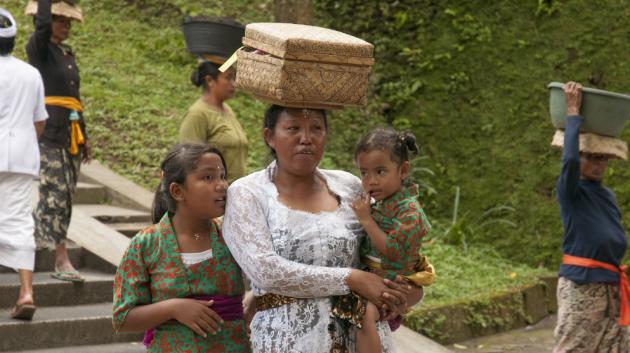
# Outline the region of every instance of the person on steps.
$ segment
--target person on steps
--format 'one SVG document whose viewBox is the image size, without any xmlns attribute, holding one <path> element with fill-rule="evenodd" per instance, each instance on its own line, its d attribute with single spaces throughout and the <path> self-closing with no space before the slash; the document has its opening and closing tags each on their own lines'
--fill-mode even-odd
<svg viewBox="0 0 630 353">
<path fill-rule="evenodd" d="M 32 282 L 35 258 L 34 222 L 32 216 L 32 184 L 39 172 L 39 163 L 38 138 L 42 133 L 48 116 L 44 104 L 44 88 L 40 74 L 35 68 L 11 55 L 15 44 L 17 24 L 11 14 L 0 7 L 0 107 L 0 182 L 0 265 L 18 270 L 20 282 L 20 289 L 17 301 L 10 315 L 16 319 L 31 320 L 36 309 L 34 304 Z"/>
<path fill-rule="evenodd" d="M 28 41 L 26 48 L 29 62 L 39 70 L 44 82 L 46 108 L 50 117 L 40 142 L 41 165 L 39 191 L 39 201 L 34 213 L 35 225 L 35 235 L 37 242 L 50 241 L 54 243 L 56 252 L 54 277 L 61 280 L 72 281 L 84 281 L 71 262 L 66 247 L 66 238 L 72 212 L 73 196 L 77 183 L 81 162 L 89 162 L 91 158 L 91 149 L 83 115 L 83 108 L 80 97 L 80 79 L 76 61 L 72 49 L 64 43 L 69 37 L 72 21 L 82 21 L 82 15 L 79 8 L 63 1 L 39 0 L 36 4 L 35 31 Z"/>
</svg>

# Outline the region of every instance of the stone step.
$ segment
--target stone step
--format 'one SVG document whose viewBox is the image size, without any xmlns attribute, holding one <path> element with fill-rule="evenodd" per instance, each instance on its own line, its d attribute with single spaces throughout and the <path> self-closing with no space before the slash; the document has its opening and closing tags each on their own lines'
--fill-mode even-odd
<svg viewBox="0 0 630 353">
<path fill-rule="evenodd" d="M 60 347 L 107 344 L 133 341 L 141 342 L 143 334 L 114 334 L 111 321 L 112 309 L 111 302 L 96 304 L 38 308 L 33 321 L 29 322 L 10 319 L 8 310 L 0 310 L 0 352 L 56 348 Z"/>
<path fill-rule="evenodd" d="M 141 342 L 130 342 L 128 343 L 110 344 L 98 345 L 84 346 L 66 347 L 46 349 L 22 351 L 22 353 L 83 353 L 87 352 L 94 353 L 140 353 L 147 352 Z"/>
<path fill-rule="evenodd" d="M 104 186 L 96 184 L 92 184 L 83 182 L 79 182 L 75 191 L 73 201 L 74 204 L 99 204 L 108 202 L 107 190 Z"/>
<path fill-rule="evenodd" d="M 79 270 L 86 281 L 82 283 L 76 283 L 58 280 L 51 277 L 52 272 L 34 272 L 33 281 L 34 299 L 37 307 L 54 306 L 79 305 L 105 302 L 112 300 L 113 275 L 89 269 L 84 268 Z M 0 308 L 9 308 L 13 306 L 19 291 L 19 282 L 18 275 L 14 273 L 7 273 L 5 274 L 0 274 Z"/>
<path fill-rule="evenodd" d="M 55 250 L 52 248 L 40 248 L 36 250 L 35 263 L 35 272 L 54 271 L 55 255 Z M 70 241 L 66 244 L 68 252 L 71 261 L 75 267 L 83 267 L 84 265 L 82 248 Z M 0 273 L 15 273 L 12 269 L 0 266 Z"/>
<path fill-rule="evenodd" d="M 139 211 L 131 209 L 109 205 L 99 204 L 81 204 L 74 207 L 83 211 L 89 216 L 94 218 L 104 223 L 122 223 L 145 222 L 150 222 L 151 218 L 149 212 Z"/>
<path fill-rule="evenodd" d="M 130 238 L 136 235 L 139 231 L 148 227 L 152 223 L 146 222 L 136 222 L 132 223 L 113 223 L 107 224 L 112 228 Z"/>
</svg>

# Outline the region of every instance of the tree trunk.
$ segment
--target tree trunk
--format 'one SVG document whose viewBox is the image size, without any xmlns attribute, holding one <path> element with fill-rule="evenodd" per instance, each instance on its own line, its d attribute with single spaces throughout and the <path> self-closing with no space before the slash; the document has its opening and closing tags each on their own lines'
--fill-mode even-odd
<svg viewBox="0 0 630 353">
<path fill-rule="evenodd" d="M 313 24 L 313 11 L 312 0 L 274 0 L 274 17 L 276 22 L 280 22 L 304 24 Z"/>
</svg>

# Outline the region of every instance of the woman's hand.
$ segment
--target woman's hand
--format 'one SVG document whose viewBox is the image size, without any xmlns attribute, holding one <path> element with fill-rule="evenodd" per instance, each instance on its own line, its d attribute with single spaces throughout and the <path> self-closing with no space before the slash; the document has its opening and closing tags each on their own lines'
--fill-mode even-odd
<svg viewBox="0 0 630 353">
<path fill-rule="evenodd" d="M 387 281 L 375 274 L 359 270 L 353 269 L 347 280 L 347 283 L 351 290 L 374 304 L 380 309 L 387 309 L 390 307 L 397 307 L 403 304 L 406 308 L 406 298 L 398 284 L 390 281 L 392 285 L 386 285 Z"/>
<path fill-rule="evenodd" d="M 575 82 L 571 81 L 566 83 L 564 88 L 567 110 L 567 116 L 572 116 L 580 114 L 580 110 L 582 99 L 582 85 Z"/>
<path fill-rule="evenodd" d="M 84 163 L 88 163 L 91 161 L 92 157 L 92 153 L 91 146 L 89 140 L 85 140 L 83 147 L 83 155 L 82 162 Z"/>
<path fill-rule="evenodd" d="M 252 290 L 246 292 L 243 301 L 244 313 L 244 317 L 246 328 L 248 333 L 250 333 L 250 325 L 253 318 L 257 310 L 256 305 L 255 297 Z"/>
<path fill-rule="evenodd" d="M 401 276 L 397 276 L 396 282 L 384 279 L 384 284 L 388 287 L 388 291 L 384 292 L 383 295 L 384 306 L 381 308 L 386 312 L 391 312 L 395 318 L 396 315 L 405 315 L 409 307 L 408 298 L 412 290 L 412 286 L 404 280 Z"/>
<path fill-rule="evenodd" d="M 213 299 L 209 301 L 180 298 L 177 299 L 172 299 L 172 313 L 173 318 L 191 329 L 202 337 L 207 337 L 207 333 L 214 334 L 220 330 L 220 326 L 224 322 L 217 313 L 210 308 L 214 303 Z"/>
<path fill-rule="evenodd" d="M 390 313 L 390 316 L 385 319 L 392 319 L 399 315 L 403 315 L 407 313 L 410 307 L 418 303 L 424 296 L 423 288 L 410 285 L 408 281 L 403 278 L 402 276 L 398 275 L 394 282 L 385 279 L 386 284 L 389 288 L 399 290 L 404 296 L 404 301 L 398 300 L 400 304 L 395 306 L 395 303 L 387 304 L 388 307 L 386 312 Z"/>
</svg>

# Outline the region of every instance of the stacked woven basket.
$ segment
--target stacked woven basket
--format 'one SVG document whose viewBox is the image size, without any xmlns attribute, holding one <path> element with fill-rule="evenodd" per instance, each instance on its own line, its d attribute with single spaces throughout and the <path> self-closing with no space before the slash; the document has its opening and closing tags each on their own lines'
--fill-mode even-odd
<svg viewBox="0 0 630 353">
<path fill-rule="evenodd" d="M 281 23 L 253 23 L 246 26 L 243 42 L 244 47 L 238 51 L 236 84 L 238 88 L 248 92 L 265 101 L 289 107 L 325 109 L 365 105 L 369 76 L 373 62 L 373 46 L 368 42 L 340 32 L 324 28 L 304 25 Z"/>
</svg>

